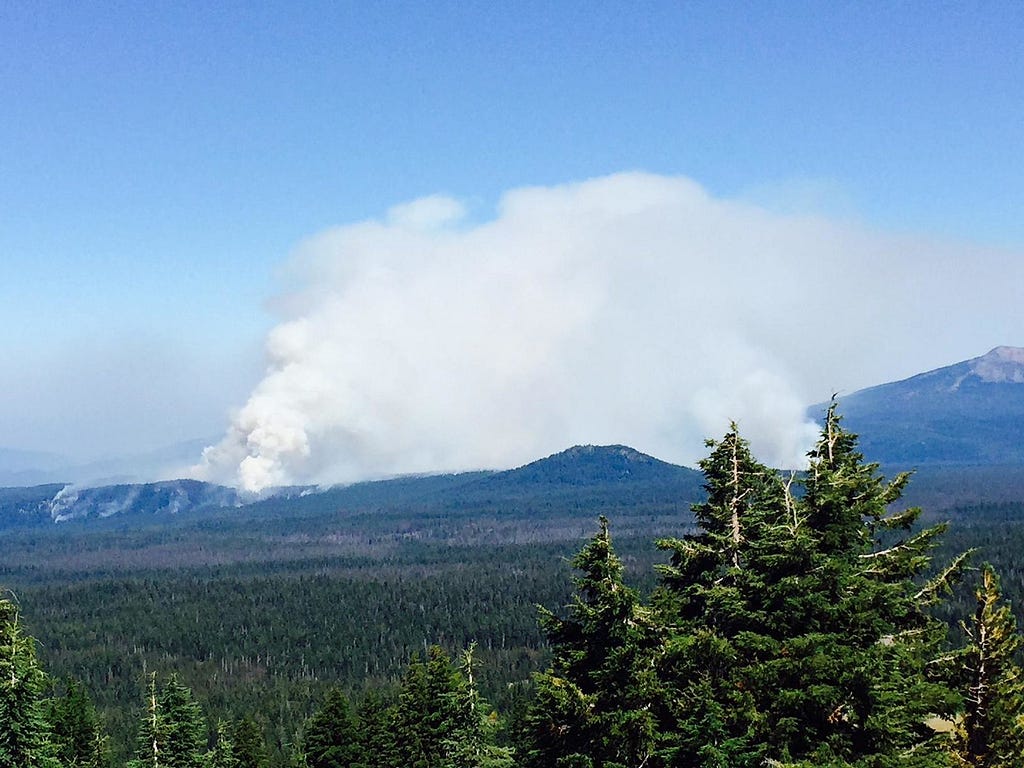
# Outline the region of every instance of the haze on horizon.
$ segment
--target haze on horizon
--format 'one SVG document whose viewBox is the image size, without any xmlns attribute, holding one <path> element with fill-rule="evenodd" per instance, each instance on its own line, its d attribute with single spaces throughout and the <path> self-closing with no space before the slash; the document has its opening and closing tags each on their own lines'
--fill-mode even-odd
<svg viewBox="0 0 1024 768">
<path fill-rule="evenodd" d="M 691 463 L 732 417 L 777 463 L 797 463 L 809 437 L 802 407 L 825 398 L 1024 342 L 1017 287 L 1024 284 L 1022 37 L 1024 8 L 1007 2 L 972 10 L 912 3 L 889 8 L 747 5 L 651 3 L 641 15 L 616 6 L 526 3 L 501 11 L 486 3 L 416 4 L 391 9 L 316 3 L 213 9 L 199 5 L 138 9 L 12 4 L 0 11 L 0 92 L 8 117 L 0 123 L 0 336 L 6 356 L 0 401 L 0 447 L 61 452 L 81 462 L 207 436 L 212 446 L 194 473 L 254 488 L 278 482 L 333 482 L 402 472 L 509 466 L 581 442 L 629 444 L 665 459 Z"/>
</svg>

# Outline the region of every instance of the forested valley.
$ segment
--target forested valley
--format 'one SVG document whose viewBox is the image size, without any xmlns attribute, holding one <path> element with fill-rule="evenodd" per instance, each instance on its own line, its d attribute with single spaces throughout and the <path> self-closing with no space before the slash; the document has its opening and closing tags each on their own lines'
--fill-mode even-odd
<svg viewBox="0 0 1024 768">
<path fill-rule="evenodd" d="M 680 491 L 691 479 L 659 485 L 641 499 L 606 486 L 536 505 L 528 499 L 481 497 L 464 507 L 408 502 L 397 512 L 353 507 L 342 521 L 323 512 L 324 499 L 303 501 L 302 525 L 274 518 L 269 506 L 215 519 L 194 516 L 132 529 L 112 519 L 97 527 L 13 531 L 0 544 L 0 767 L 333 768 L 337 766 L 636 768 L 665 766 L 1019 766 L 1024 754 L 1024 682 L 1014 613 L 1024 598 L 1024 494 L 921 511 L 899 500 L 910 478 L 899 473 L 886 480 L 832 410 L 804 475 L 792 477 L 760 465 L 735 429 L 713 444 L 702 466 L 704 494 Z"/>
</svg>

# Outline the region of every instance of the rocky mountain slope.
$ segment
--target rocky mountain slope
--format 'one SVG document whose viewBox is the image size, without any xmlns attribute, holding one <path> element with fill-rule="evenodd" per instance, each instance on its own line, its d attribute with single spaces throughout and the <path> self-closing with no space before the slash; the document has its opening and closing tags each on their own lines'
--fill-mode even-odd
<svg viewBox="0 0 1024 768">
<path fill-rule="evenodd" d="M 910 466 L 949 465 L 1024 465 L 1024 348 L 999 346 L 982 356 L 897 381 L 862 390 L 839 399 L 846 426 L 859 434 L 864 454 L 884 464 Z M 820 417 L 824 406 L 818 405 L 810 409 L 813 416 Z"/>
</svg>

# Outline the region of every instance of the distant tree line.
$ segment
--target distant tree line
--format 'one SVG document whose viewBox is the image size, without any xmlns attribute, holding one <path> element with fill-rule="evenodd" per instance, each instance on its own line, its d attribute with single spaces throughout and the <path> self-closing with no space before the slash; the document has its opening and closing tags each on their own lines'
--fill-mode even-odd
<svg viewBox="0 0 1024 768">
<path fill-rule="evenodd" d="M 708 499 L 694 508 L 697 530 L 657 542 L 668 555 L 647 598 L 625 583 L 606 518 L 571 563 L 578 572 L 573 600 L 565 612 L 542 611 L 540 623 L 551 651 L 549 667 L 535 674 L 531 698 L 502 718 L 481 695 L 476 647 L 471 644 L 455 662 L 437 645 L 413 656 L 396 687 L 367 690 L 355 707 L 340 687 L 328 691 L 286 754 L 292 768 L 750 768 L 762 766 L 861 768 L 962 766 L 1006 768 L 1024 765 L 1024 676 L 1019 665 L 1022 641 L 993 567 L 979 568 L 974 609 L 954 636 L 942 616 L 955 584 L 963 578 L 972 553 L 963 551 L 935 564 L 946 525 L 920 526 L 920 509 L 896 506 L 909 475 L 883 479 L 876 464 L 866 462 L 832 406 L 804 476 L 788 478 L 758 462 L 734 426 L 701 463 Z M 0 600 L 0 768 L 109 768 L 111 748 L 97 711 L 80 684 L 56 684 L 43 672 L 13 600 Z M 210 725 L 191 689 L 172 676 L 149 675 L 137 711 L 129 768 L 269 768 L 272 757 L 262 727 L 250 716 Z"/>
</svg>

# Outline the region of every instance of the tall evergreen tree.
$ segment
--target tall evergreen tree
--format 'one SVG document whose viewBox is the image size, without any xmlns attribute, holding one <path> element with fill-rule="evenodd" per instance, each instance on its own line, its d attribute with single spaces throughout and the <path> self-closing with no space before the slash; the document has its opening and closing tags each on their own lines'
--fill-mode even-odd
<svg viewBox="0 0 1024 768">
<path fill-rule="evenodd" d="M 107 740 L 100 723 L 94 704 L 82 685 L 74 681 L 68 681 L 62 694 L 54 693 L 46 702 L 47 718 L 51 726 L 52 737 L 58 759 L 65 768 L 103 768 L 109 761 Z"/>
<path fill-rule="evenodd" d="M 428 649 L 425 663 L 417 656 L 413 658 L 403 679 L 395 712 L 395 748 L 399 763 L 410 768 L 440 768 L 448 758 L 449 740 L 453 733 L 465 732 L 468 726 L 468 714 L 460 705 L 465 689 L 465 682 L 445 652 L 437 645 Z"/>
<path fill-rule="evenodd" d="M 59 768 L 42 703 L 42 694 L 45 684 L 45 676 L 37 663 L 34 639 L 22 632 L 17 607 L 10 600 L 0 600 L 0 768 Z"/>
<path fill-rule="evenodd" d="M 701 465 L 706 477 L 707 502 L 694 508 L 700 532 L 660 543 L 673 554 L 663 570 L 657 602 L 669 635 L 661 666 L 666 693 L 663 711 L 673 735 L 663 752 L 667 764 L 682 766 L 751 766 L 774 760 L 786 764 L 831 765 L 942 765 L 944 753 L 925 722 L 929 714 L 951 711 L 956 696 L 925 673 L 937 656 L 945 631 L 925 610 L 963 566 L 960 558 L 923 589 L 918 582 L 930 563 L 930 551 L 943 529 L 939 526 L 912 533 L 920 510 L 889 511 L 908 479 L 904 474 L 887 483 L 856 449 L 856 437 L 842 429 L 834 406 L 829 409 L 819 442 L 811 453 L 804 494 L 795 498 L 777 474 L 755 461 L 734 427 Z"/>
<path fill-rule="evenodd" d="M 1024 672 L 1018 664 L 1018 658 L 1024 643 L 1009 605 L 1003 604 L 999 580 L 993 568 L 986 564 L 981 570 L 981 583 L 976 593 L 977 607 L 972 621 L 963 626 L 969 643 L 962 653 L 965 693 L 965 709 L 954 731 L 953 751 L 957 765 L 972 768 L 1015 768 L 1024 764 Z"/>
<path fill-rule="evenodd" d="M 323 702 L 308 724 L 303 742 L 305 757 L 309 768 L 348 768 L 360 762 L 362 754 L 361 741 L 358 722 L 344 693 L 338 688 L 333 688 L 328 691 Z"/>
<path fill-rule="evenodd" d="M 672 766 L 734 766 L 759 763 L 764 749 L 755 730 L 760 717 L 756 670 L 778 651 L 773 633 L 778 611 L 785 608 L 790 581 L 806 559 L 806 530 L 794 512 L 792 500 L 778 475 L 755 459 L 734 424 L 720 442 L 709 441 L 710 455 L 699 464 L 705 475 L 706 501 L 693 507 L 698 531 L 682 538 L 659 540 L 659 547 L 672 553 L 669 563 L 659 568 L 661 583 L 655 597 L 659 618 L 668 628 L 665 650 L 658 664 L 664 684 L 661 714 L 670 737 L 665 739 L 661 757 Z"/>
<path fill-rule="evenodd" d="M 232 729 L 233 752 L 239 768 L 265 768 L 267 760 L 267 749 L 264 734 L 260 727 L 252 718 L 248 716 L 236 721 Z"/>
<path fill-rule="evenodd" d="M 201 707 L 194 699 L 190 689 L 178 681 L 174 673 L 159 687 L 153 673 L 147 690 L 145 710 L 140 722 L 135 760 L 129 764 L 129 768 L 204 768 L 206 757 L 206 726 Z"/>
<path fill-rule="evenodd" d="M 361 745 L 364 768 L 391 768 L 396 764 L 395 751 L 395 739 L 392 728 L 395 713 L 378 691 L 371 689 L 365 693 L 357 713 L 361 738 Z"/>
<path fill-rule="evenodd" d="M 208 754 L 206 760 L 206 768 L 239 768 L 239 764 L 235 754 L 235 746 L 228 723 L 221 721 L 217 727 L 215 744 Z"/>
<path fill-rule="evenodd" d="M 463 712 L 462 717 L 463 727 L 452 732 L 445 742 L 446 756 L 443 764 L 444 768 L 514 768 L 513 749 L 495 745 L 496 718 L 479 693 L 474 672 L 475 661 L 474 657 L 475 643 L 463 652 L 460 662 L 459 669 L 465 683 L 458 695 L 456 703 Z"/>
<path fill-rule="evenodd" d="M 565 619 L 542 609 L 541 622 L 552 648 L 552 668 L 537 677 L 537 697 L 524 722 L 525 748 L 523 758 L 526 766 L 593 766 L 599 768 L 648 764 L 655 749 L 657 738 L 652 702 L 656 699 L 653 657 L 657 637 L 647 609 L 641 606 L 638 594 L 623 583 L 623 565 L 614 551 L 607 518 L 601 517 L 599 531 L 572 560 L 573 567 L 582 573 L 575 579 L 576 593 Z"/>
<path fill-rule="evenodd" d="M 880 475 L 878 464 L 866 462 L 857 448 L 857 436 L 843 429 L 834 402 L 828 410 L 819 441 L 810 454 L 810 465 L 799 509 L 813 534 L 815 546 L 808 571 L 801 578 L 805 592 L 792 603 L 792 616 L 803 630 L 794 632 L 773 685 L 776 691 L 762 734 L 780 752 L 800 759 L 871 764 L 899 761 L 903 765 L 944 765 L 942 746 L 926 722 L 931 715 L 950 712 L 955 703 L 955 694 L 928 674 L 929 666 L 939 658 L 946 631 L 925 609 L 958 574 L 964 558 L 959 558 L 923 589 L 919 582 L 931 565 L 931 552 L 946 526 L 938 525 L 914 532 L 921 509 L 889 510 L 900 497 L 910 475 L 901 473 L 890 482 Z"/>
</svg>

